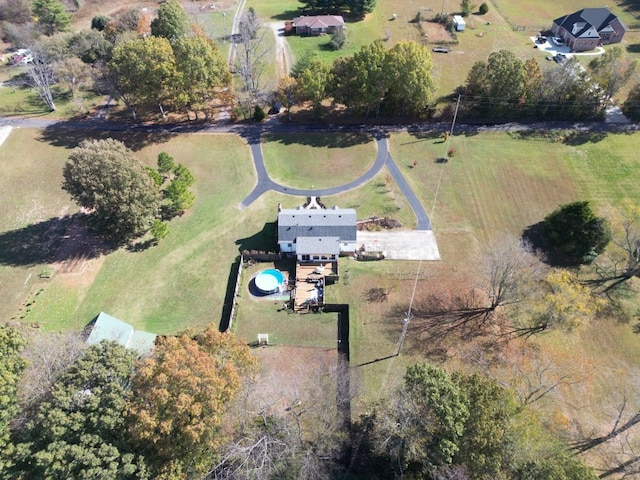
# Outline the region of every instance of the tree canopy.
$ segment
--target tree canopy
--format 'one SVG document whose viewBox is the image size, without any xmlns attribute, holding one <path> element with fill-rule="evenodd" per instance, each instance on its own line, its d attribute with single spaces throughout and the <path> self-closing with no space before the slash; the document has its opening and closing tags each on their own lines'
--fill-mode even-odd
<svg viewBox="0 0 640 480">
<path fill-rule="evenodd" d="M 132 352 L 113 342 L 104 342 L 87 349 L 84 353 L 53 386 L 48 398 L 39 405 L 36 413 L 18 435 L 24 442 L 18 445 L 18 469 L 32 478 L 72 478 L 133 479 L 143 477 L 146 470 L 142 459 L 130 451 L 126 438 L 122 435 L 128 410 L 129 382 L 133 370 L 135 358 Z"/>
<path fill-rule="evenodd" d="M 563 205 L 544 218 L 544 234 L 554 248 L 561 253 L 570 261 L 575 263 L 590 262 L 605 249 L 611 238 L 611 234 L 606 219 L 596 216 L 586 201 L 579 201 Z"/>
<path fill-rule="evenodd" d="M 232 335 L 221 333 L 211 325 L 201 334 L 159 338 L 153 354 L 141 364 L 132 381 L 132 400 L 129 430 L 140 450 L 144 452 L 154 472 L 162 478 L 168 478 L 172 475 L 190 472 L 204 472 L 216 448 L 222 445 L 224 434 L 220 427 L 227 406 L 239 390 L 243 378 L 251 374 L 255 366 L 255 360 L 251 355 L 246 344 Z"/>
<path fill-rule="evenodd" d="M 404 115 L 418 115 L 423 114 L 432 101 L 436 86 L 432 73 L 432 62 L 429 50 L 424 46 L 414 42 L 400 42 L 387 51 L 380 40 L 364 45 L 351 57 L 337 59 L 334 63 L 331 72 L 331 81 L 327 88 L 326 95 L 333 97 L 335 103 L 341 103 L 352 109 L 363 110 L 367 117 L 373 111 L 377 117 L 384 106 L 384 113 Z"/>
<path fill-rule="evenodd" d="M 25 361 L 19 356 L 26 343 L 22 335 L 17 329 L 1 324 L 0 329 L 0 476 L 4 476 L 8 468 L 13 465 L 15 452 L 10 437 L 9 423 L 18 412 L 17 395 L 17 388 L 20 377 L 25 367 Z"/>
<path fill-rule="evenodd" d="M 63 32 L 69 30 L 72 15 L 66 11 L 66 9 L 64 5 L 56 0 L 33 0 L 33 12 L 37 20 L 38 24 L 46 35 L 52 35 L 58 32 Z"/>
<path fill-rule="evenodd" d="M 63 170 L 63 187 L 79 205 L 89 210 L 94 227 L 107 236 L 119 242 L 125 242 L 142 236 L 149 230 L 159 215 L 162 197 L 159 188 L 148 173 L 144 164 L 135 158 L 132 152 L 121 142 L 111 139 L 104 140 L 84 140 L 71 154 Z"/>
<path fill-rule="evenodd" d="M 172 89 L 178 76 L 174 54 L 170 42 L 166 38 L 153 36 L 123 42 L 114 49 L 112 57 L 108 65 L 110 76 L 119 96 L 125 103 L 135 117 L 136 108 L 155 106 L 171 97 Z"/>
<path fill-rule="evenodd" d="M 333 14 L 348 13 L 354 17 L 361 18 L 367 14 L 372 12 L 376 4 L 376 0 L 299 0 L 305 5 L 307 9 L 317 13 L 328 14 Z"/>
<path fill-rule="evenodd" d="M 189 24 L 187 16 L 181 4 L 178 0 L 167 0 L 161 3 L 158 12 L 158 17 L 151 22 L 151 35 L 165 38 L 172 42 L 176 41 L 179 38 L 184 36 L 189 31 Z"/>
</svg>

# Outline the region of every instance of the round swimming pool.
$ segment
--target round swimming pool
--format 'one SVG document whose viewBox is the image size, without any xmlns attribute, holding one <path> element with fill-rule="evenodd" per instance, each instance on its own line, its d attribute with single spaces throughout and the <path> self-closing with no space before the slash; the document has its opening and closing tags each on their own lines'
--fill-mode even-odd
<svg viewBox="0 0 640 480">
<path fill-rule="evenodd" d="M 266 269 L 257 274 L 254 279 L 257 289 L 263 293 L 270 294 L 278 292 L 281 288 L 284 282 L 284 277 L 283 273 L 276 269 Z"/>
</svg>

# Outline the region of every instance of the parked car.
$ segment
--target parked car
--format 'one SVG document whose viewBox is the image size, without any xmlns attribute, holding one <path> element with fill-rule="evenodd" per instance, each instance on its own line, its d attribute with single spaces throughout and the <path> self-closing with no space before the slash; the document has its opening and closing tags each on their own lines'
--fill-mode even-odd
<svg viewBox="0 0 640 480">
<path fill-rule="evenodd" d="M 432 51 L 438 53 L 449 53 L 451 50 L 449 48 L 445 47 L 436 47 L 432 48 Z"/>
<path fill-rule="evenodd" d="M 560 46 L 564 45 L 564 41 L 562 38 L 562 37 L 555 36 L 551 38 L 553 42 L 556 46 Z"/>
<path fill-rule="evenodd" d="M 543 44 L 547 41 L 547 37 L 543 35 L 538 35 L 537 40 L 536 38 L 537 43 L 542 44 Z"/>
<path fill-rule="evenodd" d="M 567 61 L 568 59 L 566 55 L 561 53 L 557 53 L 552 59 L 558 63 L 563 63 Z"/>
</svg>

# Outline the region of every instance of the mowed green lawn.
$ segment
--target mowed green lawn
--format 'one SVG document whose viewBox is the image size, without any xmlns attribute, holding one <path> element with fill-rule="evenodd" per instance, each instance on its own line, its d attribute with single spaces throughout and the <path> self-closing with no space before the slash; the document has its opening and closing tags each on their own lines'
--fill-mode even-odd
<svg viewBox="0 0 640 480">
<path fill-rule="evenodd" d="M 327 188 L 345 184 L 358 178 L 367 171 L 374 163 L 377 151 L 375 143 L 369 135 L 340 134 L 318 134 L 265 136 L 262 148 L 267 171 L 273 180 L 283 185 L 296 188 Z"/>
<path fill-rule="evenodd" d="M 176 137 L 165 143 L 147 145 L 136 153 L 137 157 L 152 165 L 160 151 L 165 151 L 192 171 L 196 179 L 195 189 L 196 204 L 186 215 L 171 222 L 169 236 L 156 247 L 140 252 L 133 252 L 122 249 L 91 262 L 85 276 L 94 275 L 83 282 L 83 275 L 54 277 L 50 280 L 38 280 L 38 288 L 45 288 L 24 321 L 41 323 L 48 329 L 79 329 L 98 313 L 104 311 L 131 323 L 138 328 L 158 333 L 172 333 L 190 326 L 201 326 L 210 322 L 219 323 L 230 265 L 239 251 L 236 239 L 252 234 L 256 220 L 250 214 L 240 216 L 238 206 L 244 195 L 250 191 L 255 180 L 248 149 L 242 139 L 236 136 L 195 134 Z M 38 141 L 35 130 L 21 130 L 13 134 L 0 149 L 0 165 L 3 169 L 2 181 L 7 183 L 3 191 L 13 192 L 10 204 L 14 206 L 2 216 L 2 228 L 6 231 L 40 220 L 63 214 L 69 209 L 75 208 L 61 188 L 61 170 L 69 150 Z M 16 276 L 5 291 L 22 291 L 22 302 L 30 300 L 33 293 L 17 282 L 27 275 L 28 269 L 3 267 L 2 283 Z M 12 318 L 19 307 L 15 302 L 3 302 L 4 318 Z M 23 152 L 18 159 L 10 153 L 17 151 Z"/>
</svg>

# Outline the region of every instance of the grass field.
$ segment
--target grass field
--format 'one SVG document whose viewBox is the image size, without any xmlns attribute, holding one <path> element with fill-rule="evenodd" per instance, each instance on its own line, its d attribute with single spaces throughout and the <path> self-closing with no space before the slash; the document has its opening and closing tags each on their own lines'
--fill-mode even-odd
<svg viewBox="0 0 640 480">
<path fill-rule="evenodd" d="M 333 134 L 318 134 L 316 135 L 300 135 L 266 136 L 262 148 L 267 170 L 273 180 L 283 185 L 296 188 L 324 188 L 342 185 L 356 179 L 366 172 L 373 165 L 377 151 L 372 138 L 367 135 Z"/>
</svg>

